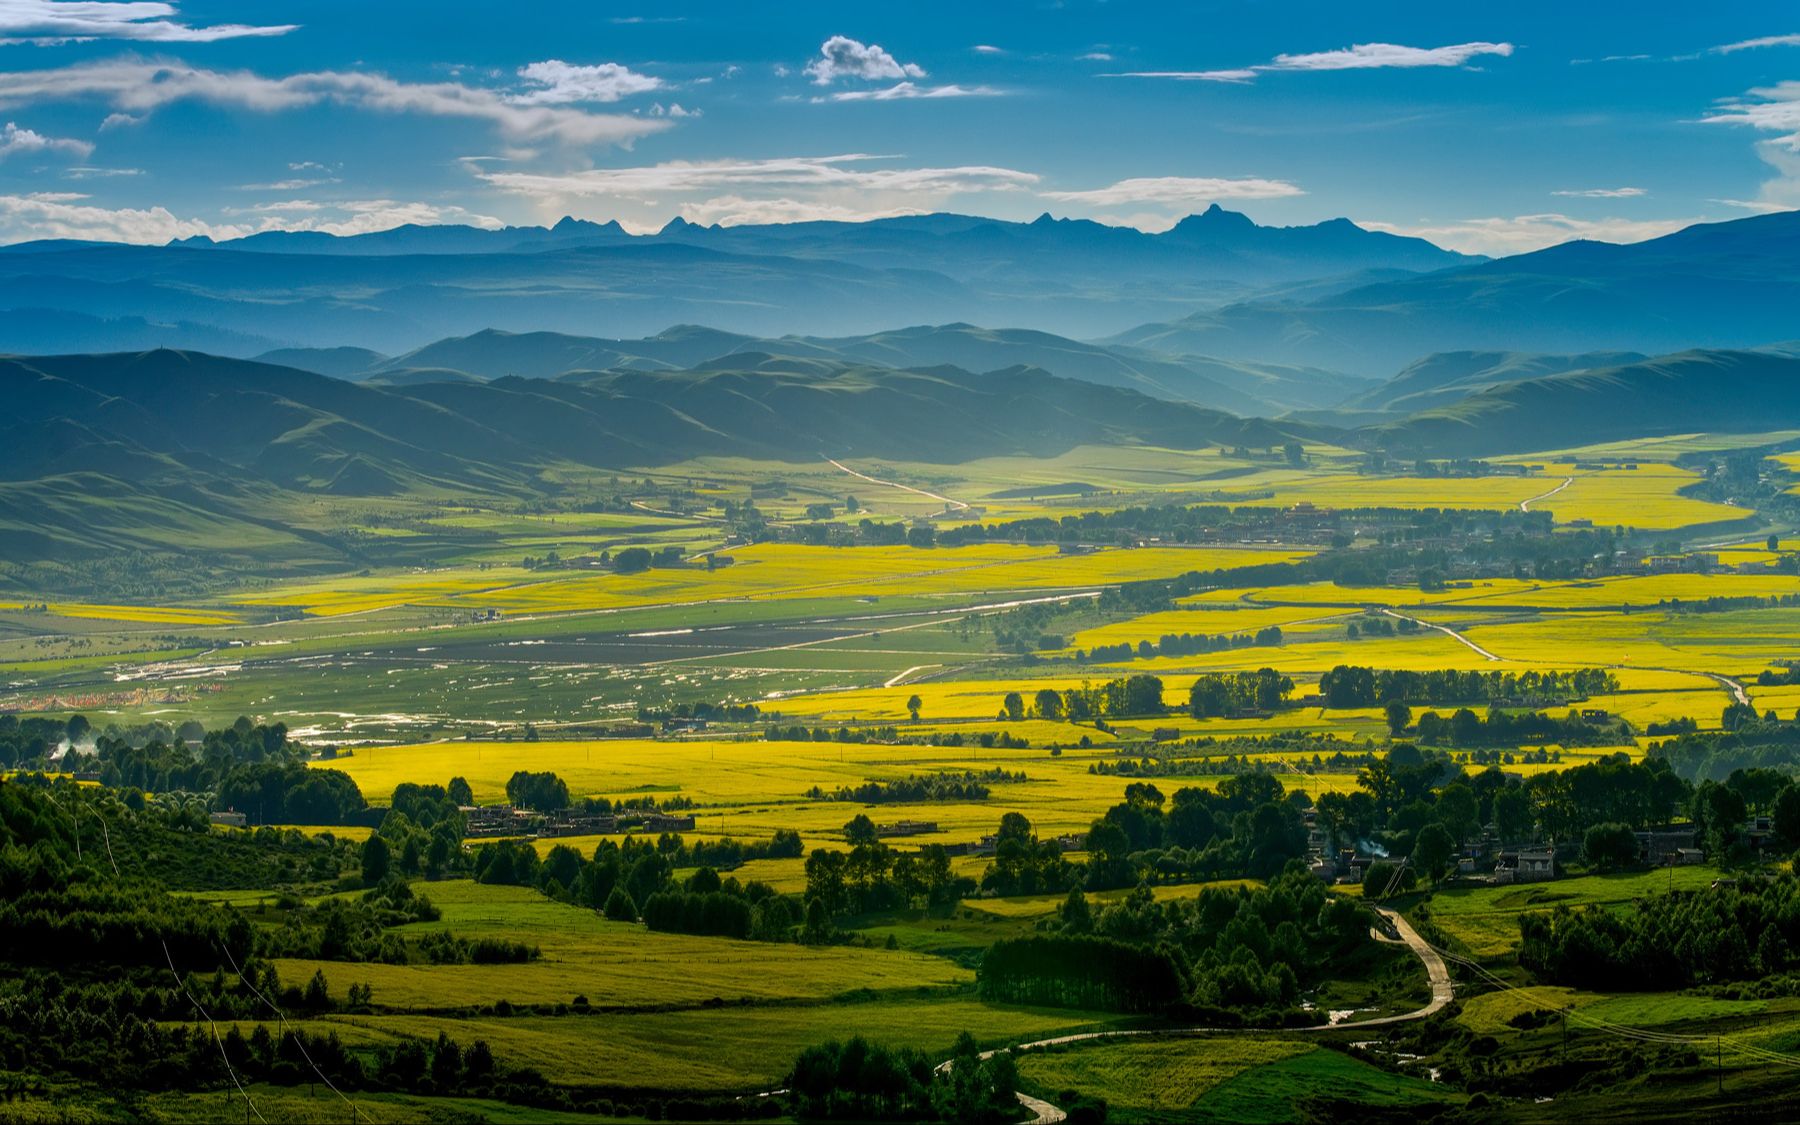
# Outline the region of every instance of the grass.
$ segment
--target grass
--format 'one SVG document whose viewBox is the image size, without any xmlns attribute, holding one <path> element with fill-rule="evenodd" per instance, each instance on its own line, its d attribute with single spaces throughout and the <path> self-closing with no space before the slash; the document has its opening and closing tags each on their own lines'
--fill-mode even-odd
<svg viewBox="0 0 1800 1125">
<path fill-rule="evenodd" d="M 1252 1069 L 1304 1055 L 1320 1048 L 1294 1039 L 1266 1038 L 1247 1035 L 1231 1036 L 1111 1040 L 1025 1053 L 1019 1056 L 1019 1075 L 1033 1088 L 1052 1098 L 1069 1089 L 1104 1100 L 1112 1107 L 1178 1112 L 1189 1108 L 1226 1081 Z M 1146 1100 L 1153 1093 L 1155 1104 Z"/>
<path fill-rule="evenodd" d="M 384 1034 L 431 1038 L 442 1027 L 461 1043 L 483 1038 L 507 1062 L 539 1068 L 551 1081 L 579 1085 L 708 1092 L 749 1092 L 778 1086 L 802 1048 L 830 1039 L 858 1035 L 893 1046 L 915 1047 L 936 1056 L 947 1055 L 959 1034 L 969 1030 L 985 1047 L 1104 1026 L 1111 1017 L 1084 1012 L 991 1005 L 970 998 L 897 998 L 815 1005 L 743 1005 L 623 1014 L 481 1018 L 448 1022 L 430 1016 L 357 1016 L 332 1018 Z"/>
<path fill-rule="evenodd" d="M 816 947 L 732 941 L 653 932 L 635 924 L 607 922 L 594 913 L 547 899 L 533 890 L 453 881 L 421 887 L 442 912 L 440 921 L 403 927 L 403 935 L 448 931 L 470 938 L 488 936 L 539 946 L 543 959 L 531 963 L 496 965 L 420 965 L 350 964 L 287 959 L 276 962 L 283 979 L 303 981 L 323 969 L 336 994 L 359 982 L 372 986 L 377 1007 L 393 1010 L 469 1009 L 505 1000 L 516 1005 L 566 1003 L 583 994 L 598 1008 L 624 1010 L 726 1003 L 818 1001 L 850 993 L 913 993 L 965 986 L 974 979 L 968 971 L 943 959 L 849 946 Z"/>
<path fill-rule="evenodd" d="M 1562 904 L 1576 909 L 1588 906 L 1623 907 L 1640 898 L 1669 890 L 1704 890 L 1720 875 L 1715 867 L 1697 865 L 1640 873 L 1583 876 L 1543 883 L 1445 890 L 1433 894 L 1429 901 L 1430 916 L 1439 927 L 1476 957 L 1495 957 L 1507 954 L 1519 943 L 1518 916 L 1531 911 L 1550 910 Z"/>
</svg>

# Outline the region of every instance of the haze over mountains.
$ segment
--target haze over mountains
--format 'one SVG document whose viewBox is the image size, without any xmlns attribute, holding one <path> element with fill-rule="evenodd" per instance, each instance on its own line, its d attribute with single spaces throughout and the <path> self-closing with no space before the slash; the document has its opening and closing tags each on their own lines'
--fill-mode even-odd
<svg viewBox="0 0 1800 1125">
<path fill-rule="evenodd" d="M 623 337 L 649 335 L 681 322 L 755 335 L 858 335 L 906 324 L 965 322 L 1094 337 L 1299 283 L 1330 288 L 1480 261 L 1413 239 L 1364 230 L 1342 220 L 1295 228 L 1264 227 L 1216 207 L 1158 235 L 1076 219 L 1017 223 L 955 215 L 723 228 L 674 222 L 654 236 L 630 236 L 616 225 L 565 220 L 549 228 L 407 227 L 344 239 L 317 233 L 269 233 L 219 245 L 203 239 L 156 247 L 70 242 L 29 242 L 0 251 L 0 345 L 20 353 L 171 346 L 249 355 L 281 346 L 361 346 L 392 354 L 477 327 Z"/>
<path fill-rule="evenodd" d="M 403 228 L 371 236 L 261 235 L 238 244 L 152 247 L 36 243 L 0 251 L 0 345 L 22 357 L 0 365 L 0 524 L 27 535 L 31 555 L 173 545 L 171 528 L 218 530 L 217 540 L 342 559 L 347 546 L 307 530 L 297 498 L 483 494 L 530 497 L 554 491 L 558 467 L 611 470 L 723 455 L 801 462 L 836 455 L 949 464 L 991 454 L 1053 454 L 1080 444 L 1275 445 L 1297 439 L 1410 456 L 1488 456 L 1655 434 L 1800 428 L 1800 350 L 1778 342 L 1800 338 L 1800 214 L 1777 214 L 1700 227 L 1630 247 L 1581 243 L 1485 263 L 1342 224 L 1267 229 L 1216 208 L 1160 236 L 1078 223 L 1009 224 L 955 216 L 724 230 L 679 224 L 651 239 L 571 220 L 550 228 Z M 1090 300 L 1083 287 L 1111 287 L 1189 310 L 1180 317 L 1085 341 L 1079 325 L 1122 315 L 1139 297 Z M 1260 297 L 1196 311 L 1197 292 L 1262 285 Z M 1051 321 L 1058 328 L 970 323 L 969 307 Z M 164 337 L 203 345 L 190 351 L 146 350 Z M 595 326 L 656 323 L 638 334 Z M 1061 325 L 1062 304 L 1086 311 Z"/>
</svg>

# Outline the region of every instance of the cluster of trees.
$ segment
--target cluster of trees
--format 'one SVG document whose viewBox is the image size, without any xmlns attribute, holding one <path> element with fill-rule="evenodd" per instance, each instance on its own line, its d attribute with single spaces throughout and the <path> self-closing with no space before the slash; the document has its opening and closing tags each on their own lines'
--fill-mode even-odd
<svg viewBox="0 0 1800 1125">
<path fill-rule="evenodd" d="M 505 787 L 508 803 L 516 807 L 541 812 L 550 812 L 568 809 L 571 805 L 570 792 L 566 783 L 556 773 L 519 770 L 508 779 Z"/>
<path fill-rule="evenodd" d="M 1164 634 L 1157 641 L 1141 640 L 1135 645 L 1128 643 L 1095 646 L 1086 650 L 1077 650 L 1074 658 L 1077 663 L 1112 663 L 1163 656 L 1188 656 L 1251 647 L 1278 647 L 1284 638 L 1279 626 L 1270 626 L 1253 633 L 1209 635 L 1195 634 Z"/>
<path fill-rule="evenodd" d="M 1319 689 L 1328 707 L 1339 709 L 1375 707 L 1392 703 L 1423 704 L 1466 703 L 1473 702 L 1538 704 L 1567 701 L 1617 691 L 1617 678 L 1605 669 L 1589 668 L 1570 671 L 1485 672 L 1450 669 L 1417 671 L 1338 665 L 1321 676 Z"/>
<path fill-rule="evenodd" d="M 697 720 L 709 722 L 756 722 L 765 715 L 755 703 L 701 702 L 676 702 L 653 707 L 640 704 L 636 713 L 639 720 L 648 722 L 672 719 L 681 720 Z"/>
<path fill-rule="evenodd" d="M 1557 908 L 1553 913 L 1534 912 L 1521 915 L 1520 963 L 1548 980 L 1578 988 L 1609 991 L 1669 990 L 1786 974 L 1796 967 L 1796 943 L 1800 943 L 1800 880 L 1790 873 L 1701 891 L 1657 894 L 1639 901 L 1632 911 Z"/>
<path fill-rule="evenodd" d="M 806 857 L 805 924 L 803 940 L 814 942 L 829 940 L 834 930 L 836 917 L 921 906 L 931 909 L 948 908 L 976 889 L 973 880 L 953 874 L 949 855 L 942 845 L 927 845 L 913 852 L 898 852 L 877 841 L 864 838 L 846 851 L 817 848 Z"/>
<path fill-rule="evenodd" d="M 1366 942 L 1367 916 L 1353 901 L 1332 895 L 1301 864 L 1291 862 L 1264 886 L 1203 890 L 1194 900 L 1159 903 L 1146 885 L 1098 912 L 1079 890 L 1072 890 L 1060 911 L 1056 934 L 997 942 L 980 967 L 980 985 L 983 996 L 1004 1001 L 1134 1012 L 1182 1012 L 1225 1022 L 1251 1019 L 1279 1022 L 1295 1009 L 1303 986 L 1353 957 Z"/>
<path fill-rule="evenodd" d="M 682 884 L 653 894 L 643 901 L 641 919 L 652 930 L 749 940 L 790 941 L 794 927 L 802 920 L 798 902 L 791 897 L 779 895 L 760 881 L 741 886 L 735 877 L 721 878 L 712 867 L 700 867 Z"/>
<path fill-rule="evenodd" d="M 1009 1053 L 1001 1053 L 984 1060 L 974 1040 L 966 1033 L 960 1036 L 949 1064 L 939 1071 L 932 1060 L 914 1048 L 886 1048 L 855 1036 L 847 1042 L 832 1041 L 803 1050 L 786 1080 L 791 1111 L 801 1120 L 948 1122 L 994 1125 L 1015 1120 L 1018 1112 L 1016 1068 Z"/>
<path fill-rule="evenodd" d="M 735 877 L 721 878 L 717 870 L 758 858 L 794 858 L 803 853 L 803 841 L 793 830 L 778 830 L 770 841 L 745 843 L 729 839 L 688 844 L 678 834 L 662 834 L 654 843 L 629 836 L 622 842 L 602 841 L 588 859 L 567 845 L 558 845 L 542 858 L 528 841 L 497 840 L 476 850 L 472 869 L 477 882 L 535 887 L 550 898 L 597 910 L 614 921 L 644 921 L 654 928 L 767 940 L 789 940 L 800 918 L 800 903 L 757 882 L 742 885 Z M 672 877 L 675 869 L 697 865 L 700 869 L 680 884 Z"/>
<path fill-rule="evenodd" d="M 1734 704 L 1727 709 L 1725 730 L 1709 732 L 1687 731 L 1678 733 L 1672 740 L 1650 744 L 1647 751 L 1649 755 L 1666 760 L 1676 772 L 1693 781 L 1725 779 L 1736 770 L 1750 768 L 1791 768 L 1800 764 L 1800 715 L 1793 721 L 1784 721 L 1771 712 L 1758 717 L 1753 711 Z"/>
<path fill-rule="evenodd" d="M 866 804 L 911 803 L 934 801 L 978 801 L 987 799 L 993 784 L 1022 783 L 1029 780 L 1023 772 L 1009 772 L 999 767 L 984 772 L 942 773 L 912 776 L 888 782 L 866 782 L 857 786 L 844 786 L 831 793 L 816 786 L 805 794 L 809 798 Z"/>
<path fill-rule="evenodd" d="M 1268 712 L 1278 709 L 1295 689 L 1292 679 L 1268 668 L 1258 670 L 1228 673 L 1207 673 L 1196 678 L 1189 692 L 1189 712 L 1196 718 L 1224 717 L 1251 712 Z"/>
<path fill-rule="evenodd" d="M 1467 708 L 1460 708 L 1447 717 L 1428 710 L 1416 718 L 1415 735 L 1421 743 L 1465 748 L 1515 746 L 1533 743 L 1556 743 L 1563 746 L 1598 746 L 1617 745 L 1628 737 L 1629 731 L 1621 721 L 1606 719 L 1592 722 L 1573 710 L 1559 717 L 1541 711 L 1511 712 L 1491 705 L 1484 717 Z M 1401 713 L 1393 710 L 1390 714 L 1390 727 Z M 1389 704 L 1402 708 L 1405 704 Z"/>
<path fill-rule="evenodd" d="M 874 728 L 841 726 L 835 730 L 820 726 L 809 728 L 801 724 L 785 725 L 769 725 L 763 730 L 766 741 L 819 742 L 835 742 L 851 744 L 874 743 L 889 743 L 901 741 L 898 728 L 891 726 Z"/>
</svg>

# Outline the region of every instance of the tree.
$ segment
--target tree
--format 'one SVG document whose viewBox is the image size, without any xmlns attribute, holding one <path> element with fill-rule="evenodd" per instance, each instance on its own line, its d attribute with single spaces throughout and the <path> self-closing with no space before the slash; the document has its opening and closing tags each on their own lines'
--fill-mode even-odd
<svg viewBox="0 0 1800 1125">
<path fill-rule="evenodd" d="M 1419 831 L 1410 859 L 1429 880 L 1436 886 L 1455 864 L 1457 846 L 1449 831 L 1443 825 L 1434 823 L 1427 826 Z"/>
<path fill-rule="evenodd" d="M 1021 695 L 1018 691 L 1007 692 L 1003 700 L 1003 714 L 1008 721 L 1021 721 L 1024 717 L 1024 703 Z"/>
<path fill-rule="evenodd" d="M 1772 827 L 1784 845 L 1789 848 L 1800 847 L 1800 785 L 1790 783 L 1778 793 L 1774 802 L 1772 817 Z"/>
<path fill-rule="evenodd" d="M 604 908 L 604 915 L 608 920 L 620 922 L 633 922 L 637 920 L 638 914 L 637 908 L 630 895 L 621 887 L 616 886 L 607 899 Z"/>
<path fill-rule="evenodd" d="M 920 714 L 922 707 L 922 700 L 917 694 L 913 694 L 908 699 L 905 706 L 909 713 L 913 722 L 919 722 Z"/>
<path fill-rule="evenodd" d="M 1061 694 L 1053 689 L 1045 688 L 1038 691 L 1035 697 L 1036 710 L 1040 718 L 1052 721 L 1059 721 L 1063 716 L 1063 704 Z"/>
<path fill-rule="evenodd" d="M 1304 448 L 1300 443 L 1290 441 L 1283 446 L 1283 453 L 1288 464 L 1294 467 L 1304 467 L 1306 460 Z"/>
<path fill-rule="evenodd" d="M 1385 710 L 1386 719 L 1391 735 L 1397 738 L 1403 734 L 1411 723 L 1412 719 L 1412 710 L 1406 703 L 1398 700 L 1388 703 Z"/>
<path fill-rule="evenodd" d="M 1406 893 L 1416 884 L 1416 873 L 1412 866 L 1399 864 L 1386 860 L 1380 860 L 1368 865 L 1363 880 L 1364 896 L 1378 901 L 1392 894 Z"/>
<path fill-rule="evenodd" d="M 844 825 L 844 834 L 847 842 L 852 845 L 875 844 L 879 838 L 876 827 L 870 818 L 865 814 L 859 813 Z"/>
<path fill-rule="evenodd" d="M 1076 934 L 1086 934 L 1092 930 L 1093 916 L 1090 904 L 1080 888 L 1072 887 L 1060 911 L 1060 920 L 1064 931 Z"/>
<path fill-rule="evenodd" d="M 468 781 L 460 776 L 452 778 L 446 788 L 446 796 L 453 803 L 461 807 L 469 807 L 475 804 L 471 786 Z"/>
<path fill-rule="evenodd" d="M 630 547 L 618 552 L 612 559 L 614 569 L 617 573 L 628 574 L 645 571 L 651 566 L 652 556 L 648 549 L 641 547 Z"/>
<path fill-rule="evenodd" d="M 1772 533 L 1767 537 L 1766 544 L 1766 549 L 1772 552 L 1780 551 L 1780 536 L 1776 533 Z"/>
<path fill-rule="evenodd" d="M 1583 857 L 1588 864 L 1599 871 L 1611 871 L 1632 865 L 1638 858 L 1638 848 L 1635 834 L 1629 826 L 1618 823 L 1605 823 L 1591 826 L 1585 834 L 1583 844 Z"/>
<path fill-rule="evenodd" d="M 1510 784 L 1495 793 L 1492 802 L 1493 820 L 1497 834 L 1502 842 L 1511 842 L 1525 839 L 1531 832 L 1534 821 L 1529 797 L 1521 786 Z"/>
<path fill-rule="evenodd" d="M 380 835 L 371 835 L 363 844 L 360 854 L 362 879 L 365 885 L 372 886 L 378 884 L 387 876 L 390 866 L 390 849 L 388 844 Z"/>
</svg>

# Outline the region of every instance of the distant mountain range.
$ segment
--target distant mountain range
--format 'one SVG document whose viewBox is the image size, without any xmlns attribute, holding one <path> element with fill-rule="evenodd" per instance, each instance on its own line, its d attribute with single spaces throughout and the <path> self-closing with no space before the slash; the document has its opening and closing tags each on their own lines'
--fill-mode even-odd
<svg viewBox="0 0 1800 1125">
<path fill-rule="evenodd" d="M 1465 350 L 1552 352 L 1629 351 L 1652 355 L 1696 347 L 1743 348 L 1800 336 L 1800 212 L 1784 212 L 1694 227 L 1630 246 L 1578 241 L 1529 254 L 1332 292 L 1305 300 L 1255 299 L 1124 332 L 1104 341 L 1152 350 L 1328 368 L 1363 375 L 1385 375 L 1430 353 Z"/>
<path fill-rule="evenodd" d="M 416 225 L 346 238 L 313 232 L 272 232 L 223 243 L 196 238 L 159 247 L 64 241 L 26 243 L 0 249 L 0 349 L 21 353 L 175 346 L 247 355 L 288 346 L 358 346 L 393 354 L 478 327 L 629 337 L 696 322 L 755 336 L 864 334 L 902 324 L 969 322 L 1095 336 L 1268 292 L 1313 294 L 1481 261 L 1414 239 L 1365 230 L 1343 220 L 1293 228 L 1261 227 L 1242 215 L 1214 207 L 1158 235 L 1081 220 L 1018 222 L 942 214 L 848 223 L 705 227 L 677 220 L 655 235 L 632 236 L 616 225 L 566 219 L 551 227 L 489 229 Z"/>
<path fill-rule="evenodd" d="M 1124 347 L 1104 347 L 1027 329 L 984 329 L 963 323 L 909 328 L 863 336 L 761 338 L 696 326 L 678 326 L 648 338 L 626 340 L 583 337 L 551 332 L 510 333 L 493 330 L 441 340 L 393 358 L 360 349 L 278 349 L 257 359 L 382 385 L 504 377 L 555 378 L 577 373 L 613 370 L 666 371 L 698 367 L 743 365 L 751 355 L 762 368 L 783 360 L 789 373 L 802 373 L 808 363 L 830 369 L 869 365 L 903 369 L 949 365 L 976 372 L 1020 366 L 1036 367 L 1058 376 L 1138 390 L 1159 398 L 1193 403 L 1246 416 L 1274 416 L 1293 409 L 1326 407 L 1370 386 L 1369 382 L 1319 370 L 1158 354 Z"/>
</svg>

